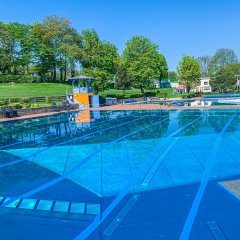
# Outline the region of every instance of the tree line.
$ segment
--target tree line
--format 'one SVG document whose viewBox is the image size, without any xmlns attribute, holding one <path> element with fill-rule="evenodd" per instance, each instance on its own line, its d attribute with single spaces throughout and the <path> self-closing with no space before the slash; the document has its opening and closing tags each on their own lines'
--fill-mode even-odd
<svg viewBox="0 0 240 240">
<path fill-rule="evenodd" d="M 185 85 L 188 92 L 198 84 L 201 77 L 211 77 L 211 85 L 217 91 L 223 92 L 228 89 L 234 89 L 236 80 L 236 75 L 240 74 L 240 67 L 238 58 L 234 50 L 222 48 L 217 50 L 213 56 L 202 56 L 198 58 L 191 56 L 183 56 L 177 68 L 176 72 L 168 72 L 168 65 L 165 58 L 159 51 L 159 46 L 146 37 L 137 35 L 126 42 L 124 51 L 120 55 L 116 46 L 110 42 L 101 39 L 95 29 L 87 29 L 79 32 L 74 28 L 69 20 L 63 17 L 53 16 L 47 16 L 41 21 L 33 24 L 7 23 L 0 22 L 0 77 L 12 75 L 16 80 L 21 75 L 25 77 L 34 72 L 37 72 L 39 76 L 39 81 L 63 82 L 70 77 L 73 77 L 80 74 L 95 77 L 96 79 L 93 86 L 96 93 L 104 91 L 113 83 L 115 88 L 124 90 L 133 87 L 141 88 L 141 92 L 148 88 L 152 88 L 152 80 L 157 80 L 161 83 L 162 80 L 170 78 L 176 78 Z"/>
<path fill-rule="evenodd" d="M 139 87 L 143 92 L 151 83 L 152 78 L 161 81 L 167 78 L 168 74 L 168 66 L 165 58 L 159 51 L 159 47 L 149 39 L 143 36 L 134 36 L 126 42 L 126 46 L 122 54 L 120 55 L 116 46 L 108 41 L 102 40 L 95 29 L 87 29 L 79 32 L 74 28 L 69 20 L 63 17 L 53 16 L 47 16 L 40 22 L 36 22 L 33 24 L 22 24 L 17 22 L 11 23 L 6 23 L 0 22 L 0 75 L 24 75 L 26 76 L 36 71 L 39 76 L 39 81 L 63 82 L 70 77 L 80 74 L 91 76 L 97 79 L 94 84 L 94 88 L 95 92 L 100 92 L 105 90 L 109 87 L 109 82 L 114 82 L 117 88 L 124 90 L 132 86 Z"/>
<path fill-rule="evenodd" d="M 234 50 L 225 48 L 217 49 L 213 56 L 209 56 L 207 55 L 196 58 L 192 56 L 183 56 L 177 68 L 177 72 L 180 82 L 186 85 L 187 92 L 188 92 L 197 85 L 199 84 L 199 78 L 210 77 L 211 79 L 210 85 L 212 86 L 214 90 L 219 92 L 232 91 L 236 90 L 236 75 L 240 75 L 240 65 L 239 60 Z"/>
</svg>

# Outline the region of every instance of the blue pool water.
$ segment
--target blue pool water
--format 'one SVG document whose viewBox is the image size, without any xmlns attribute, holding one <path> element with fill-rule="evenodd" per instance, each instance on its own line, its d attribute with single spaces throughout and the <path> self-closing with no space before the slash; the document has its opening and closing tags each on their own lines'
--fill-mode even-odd
<svg viewBox="0 0 240 240">
<path fill-rule="evenodd" d="M 91 121 L 76 121 L 82 112 L 67 113 L 46 117 L 0 123 L 0 239 L 91 239 L 95 240 L 150 239 L 198 239 L 239 239 L 240 234 L 238 217 L 240 212 L 239 198 L 222 185 L 222 181 L 238 180 L 240 176 L 240 113 L 238 109 L 217 109 L 201 110 L 144 111 L 90 111 Z"/>
<path fill-rule="evenodd" d="M 198 100 L 191 100 L 187 99 L 181 100 L 176 100 L 174 101 L 170 100 L 158 101 L 160 100 L 154 101 L 141 102 L 144 104 L 154 104 L 167 105 L 168 103 L 172 103 L 173 106 L 185 106 L 200 107 L 219 106 L 227 106 L 231 107 L 232 106 L 236 106 L 240 105 L 240 98 L 238 97 L 228 97 L 224 98 L 213 98 L 207 99 L 209 98 Z"/>
</svg>

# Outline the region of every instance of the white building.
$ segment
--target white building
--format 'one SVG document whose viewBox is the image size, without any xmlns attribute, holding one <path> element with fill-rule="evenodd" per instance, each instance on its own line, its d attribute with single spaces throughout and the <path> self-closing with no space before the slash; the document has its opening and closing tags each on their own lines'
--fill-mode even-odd
<svg viewBox="0 0 240 240">
<path fill-rule="evenodd" d="M 237 89 L 238 90 L 240 90 L 240 75 L 236 75 L 237 79 L 236 83 Z"/>
<path fill-rule="evenodd" d="M 201 78 L 200 80 L 200 84 L 201 85 L 197 86 L 197 91 L 202 92 L 212 92 L 212 88 L 210 84 L 210 80 L 212 80 L 208 77 L 204 77 L 206 78 Z"/>
</svg>

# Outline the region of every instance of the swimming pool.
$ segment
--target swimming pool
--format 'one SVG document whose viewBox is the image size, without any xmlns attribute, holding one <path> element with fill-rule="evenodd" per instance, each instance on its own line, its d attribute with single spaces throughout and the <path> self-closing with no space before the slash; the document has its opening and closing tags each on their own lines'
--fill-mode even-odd
<svg viewBox="0 0 240 240">
<path fill-rule="evenodd" d="M 240 176 L 240 113 L 238 109 L 217 109 L 195 110 L 107 111 L 90 111 L 90 118 L 78 118 L 82 112 L 66 113 L 46 117 L 0 123 L 0 229 L 2 239 L 115 239 L 217 239 L 238 239 L 240 232 L 238 217 L 240 212 L 239 198 L 229 190 Z"/>
</svg>

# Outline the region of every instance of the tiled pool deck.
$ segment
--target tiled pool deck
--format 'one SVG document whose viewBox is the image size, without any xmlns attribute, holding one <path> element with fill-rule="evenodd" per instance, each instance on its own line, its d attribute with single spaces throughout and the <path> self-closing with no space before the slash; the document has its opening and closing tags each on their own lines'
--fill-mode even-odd
<svg viewBox="0 0 240 240">
<path fill-rule="evenodd" d="M 201 109 L 227 109 L 231 108 L 235 109 L 239 109 L 240 107 L 239 105 L 223 106 L 181 106 L 166 106 L 158 104 L 117 104 L 119 105 L 105 106 L 104 106 L 100 108 L 92 108 L 92 110 L 174 110 Z"/>
<path fill-rule="evenodd" d="M 219 106 L 171 106 L 167 106 L 156 104 L 116 104 L 118 105 L 107 106 L 103 106 L 99 108 L 90 108 L 90 110 L 108 111 L 114 111 L 114 110 L 118 111 L 123 110 L 123 111 L 130 110 L 188 110 L 201 109 L 199 110 L 210 109 L 239 109 L 240 105 Z M 19 117 L 9 118 L 0 118 L 0 122 L 13 121 L 15 120 L 28 119 L 40 117 L 55 115 L 60 114 L 56 112 L 48 112 L 50 113 L 35 114 L 31 115 L 27 115 Z M 77 110 L 73 110 L 71 111 L 62 111 L 62 113 L 67 112 L 73 112 Z"/>
</svg>

